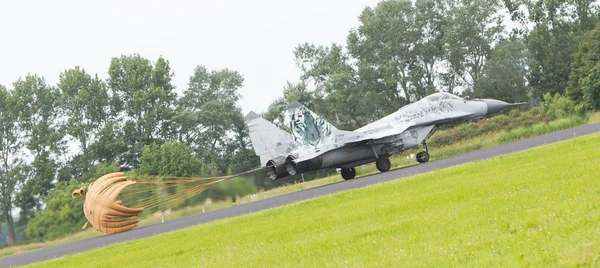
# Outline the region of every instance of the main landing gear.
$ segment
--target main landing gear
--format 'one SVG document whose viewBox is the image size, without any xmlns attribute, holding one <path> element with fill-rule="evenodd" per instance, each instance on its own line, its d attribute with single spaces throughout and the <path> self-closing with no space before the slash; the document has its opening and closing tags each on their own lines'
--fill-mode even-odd
<svg viewBox="0 0 600 268">
<path fill-rule="evenodd" d="M 376 165 L 377 169 L 381 172 L 384 172 L 390 170 L 391 166 L 391 162 L 388 157 L 379 157 L 376 161 Z"/>
<path fill-rule="evenodd" d="M 341 175 L 344 180 L 348 180 L 353 179 L 356 175 L 356 171 L 354 167 L 350 168 L 342 168 L 341 171 Z"/>
<path fill-rule="evenodd" d="M 422 142 L 424 149 L 424 151 L 417 153 L 416 158 L 419 163 L 423 163 L 428 162 L 430 157 L 429 156 L 428 149 L 427 145 L 425 141 Z"/>
</svg>

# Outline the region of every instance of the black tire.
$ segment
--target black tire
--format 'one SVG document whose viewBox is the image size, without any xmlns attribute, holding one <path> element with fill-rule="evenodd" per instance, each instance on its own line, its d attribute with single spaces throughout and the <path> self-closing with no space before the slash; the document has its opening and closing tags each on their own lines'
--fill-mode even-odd
<svg viewBox="0 0 600 268">
<path fill-rule="evenodd" d="M 424 151 L 420 152 L 419 152 L 416 157 L 418 162 L 421 163 L 423 163 L 428 162 L 430 157 L 429 156 L 428 152 Z"/>
<path fill-rule="evenodd" d="M 356 175 L 356 171 L 354 167 L 350 168 L 342 168 L 341 171 L 341 175 L 344 180 L 349 180 L 355 178 Z"/>
<path fill-rule="evenodd" d="M 388 157 L 381 157 L 376 160 L 376 165 L 377 169 L 381 172 L 385 172 L 390 170 L 391 166 L 391 162 Z"/>
</svg>

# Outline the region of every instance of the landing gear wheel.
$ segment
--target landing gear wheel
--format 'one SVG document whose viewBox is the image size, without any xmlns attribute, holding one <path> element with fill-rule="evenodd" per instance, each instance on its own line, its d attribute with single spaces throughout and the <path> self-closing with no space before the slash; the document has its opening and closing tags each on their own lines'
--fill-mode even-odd
<svg viewBox="0 0 600 268">
<path fill-rule="evenodd" d="M 376 160 L 376 165 L 377 169 L 381 172 L 385 172 L 391 169 L 391 161 L 386 157 L 381 157 Z"/>
<path fill-rule="evenodd" d="M 424 163 L 429 161 L 429 156 L 428 152 L 424 151 L 422 151 L 417 154 L 416 158 L 419 163 Z"/>
<path fill-rule="evenodd" d="M 356 171 L 354 167 L 350 168 L 342 168 L 341 171 L 341 175 L 344 180 L 349 180 L 354 178 L 356 174 Z"/>
</svg>

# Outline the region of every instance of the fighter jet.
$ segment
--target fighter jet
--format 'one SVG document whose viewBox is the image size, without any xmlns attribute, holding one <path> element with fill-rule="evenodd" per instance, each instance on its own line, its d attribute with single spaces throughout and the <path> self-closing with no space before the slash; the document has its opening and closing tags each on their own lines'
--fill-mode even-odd
<svg viewBox="0 0 600 268">
<path fill-rule="evenodd" d="M 353 131 L 339 130 L 303 105 L 295 101 L 288 104 L 287 123 L 291 133 L 284 131 L 251 111 L 245 118 L 249 128 L 252 145 L 271 179 L 276 179 L 305 172 L 327 168 L 340 168 L 342 177 L 346 180 L 353 179 L 356 174 L 355 167 L 375 161 L 378 170 L 383 173 L 391 168 L 390 156 L 422 144 L 424 149 L 415 156 L 419 163 L 429 162 L 429 154 L 426 141 L 441 125 L 451 123 L 482 118 L 497 113 L 506 108 L 520 103 L 510 104 L 499 100 L 462 98 L 448 93 L 434 93 L 418 101 L 402 107 L 394 113 Z"/>
</svg>

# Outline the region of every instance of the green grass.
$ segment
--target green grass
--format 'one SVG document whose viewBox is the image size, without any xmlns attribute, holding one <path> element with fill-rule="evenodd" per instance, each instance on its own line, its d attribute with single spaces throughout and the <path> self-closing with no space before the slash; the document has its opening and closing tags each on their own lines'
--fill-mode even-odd
<svg viewBox="0 0 600 268">
<path fill-rule="evenodd" d="M 590 124 L 593 123 L 600 123 L 600 112 L 593 112 L 595 113 L 590 113 L 588 117 L 588 122 L 586 122 Z"/>
<path fill-rule="evenodd" d="M 501 143 L 506 143 L 526 138 L 543 135 L 557 130 L 566 129 L 574 127 L 581 125 L 585 123 L 585 119 L 577 117 L 570 118 L 566 118 L 560 119 L 547 123 L 539 123 L 532 126 L 519 128 L 510 131 L 503 134 L 498 137 L 498 141 Z"/>
<path fill-rule="evenodd" d="M 119 244 L 34 265 L 48 267 L 68 267 L 75 266 L 98 267 L 133 266 L 137 267 L 176 266 L 224 267 L 307 266 L 313 267 L 434 266 L 503 267 L 526 266 L 598 266 L 600 261 L 600 184 L 597 179 L 600 172 L 600 133 L 513 154 L 501 156 L 413 177 L 331 195 L 245 216 L 222 220 L 139 240 Z"/>
</svg>

